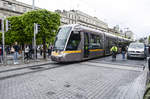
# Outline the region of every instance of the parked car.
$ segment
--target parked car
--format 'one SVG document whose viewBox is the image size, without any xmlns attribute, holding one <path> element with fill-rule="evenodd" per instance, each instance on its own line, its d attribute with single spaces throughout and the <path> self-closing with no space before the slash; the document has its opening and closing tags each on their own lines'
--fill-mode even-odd
<svg viewBox="0 0 150 99">
<path fill-rule="evenodd" d="M 143 43 L 130 43 L 130 44 L 127 51 L 127 59 L 134 57 L 139 58 L 146 58 L 145 49 L 145 44 Z"/>
</svg>

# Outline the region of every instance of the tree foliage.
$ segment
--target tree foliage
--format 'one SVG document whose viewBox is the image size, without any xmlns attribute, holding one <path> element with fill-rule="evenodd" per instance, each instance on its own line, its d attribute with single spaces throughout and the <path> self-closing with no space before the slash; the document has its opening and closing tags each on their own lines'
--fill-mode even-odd
<svg viewBox="0 0 150 99">
<path fill-rule="evenodd" d="M 23 43 L 26 41 L 26 36 L 25 36 L 23 31 L 24 27 L 23 23 L 22 25 L 22 19 L 21 21 L 22 17 L 23 16 L 11 16 L 13 17 L 9 17 L 8 19 L 10 22 L 10 30 L 8 30 L 5 34 L 5 40 L 6 44 L 10 44 L 9 45 L 15 42 L 16 41 L 22 44 Z"/>
<path fill-rule="evenodd" d="M 57 30 L 60 25 L 60 15 L 56 13 L 48 11 L 48 10 L 43 9 L 41 10 L 36 10 L 28 12 L 20 16 L 14 16 L 7 18 L 10 22 L 11 26 L 11 29 L 7 32 L 5 34 L 5 40 L 6 44 L 11 44 L 15 42 L 16 41 L 21 44 L 25 43 L 30 44 L 32 44 L 32 42 L 34 34 L 34 23 L 40 24 L 40 30 L 38 34 L 36 35 L 37 37 L 37 42 L 38 44 L 42 44 L 43 37 L 48 43 L 49 43 L 53 41 Z"/>
<path fill-rule="evenodd" d="M 24 32 L 27 37 L 28 41 L 30 41 L 31 42 L 33 37 L 34 29 L 34 23 L 36 23 L 40 25 L 40 30 L 37 35 L 37 39 L 38 43 L 42 44 L 43 37 L 47 37 L 44 39 L 48 40 L 45 42 L 51 42 L 53 38 L 56 34 L 56 32 L 58 28 L 60 25 L 60 16 L 56 13 L 51 12 L 46 10 L 36 10 L 38 11 L 33 11 L 25 13 L 22 18 L 22 23 L 25 25 Z"/>
</svg>

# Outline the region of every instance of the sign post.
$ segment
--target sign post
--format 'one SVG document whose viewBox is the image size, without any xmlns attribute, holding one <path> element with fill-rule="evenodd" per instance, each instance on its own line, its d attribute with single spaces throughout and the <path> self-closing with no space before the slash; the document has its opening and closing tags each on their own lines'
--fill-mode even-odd
<svg viewBox="0 0 150 99">
<path fill-rule="evenodd" d="M 36 35 L 40 30 L 40 25 L 36 23 L 34 23 L 34 60 L 36 60 L 37 59 L 36 54 L 37 53 L 36 50 L 37 49 L 36 44 Z"/>
<path fill-rule="evenodd" d="M 34 23 L 34 60 L 36 60 L 36 39 L 37 29 L 37 25 L 38 24 Z"/>
</svg>

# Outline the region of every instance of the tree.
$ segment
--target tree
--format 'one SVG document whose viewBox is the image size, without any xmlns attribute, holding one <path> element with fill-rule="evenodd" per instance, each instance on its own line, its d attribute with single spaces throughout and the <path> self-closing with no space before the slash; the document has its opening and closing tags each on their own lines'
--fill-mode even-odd
<svg viewBox="0 0 150 99">
<path fill-rule="evenodd" d="M 25 26 L 22 24 L 22 16 L 13 16 L 6 19 L 10 21 L 10 28 L 5 34 L 5 40 L 6 44 L 12 45 L 11 44 L 17 41 L 18 42 L 21 44 L 25 44 L 23 43 L 28 41 L 26 38 L 24 31 L 23 31 Z"/>
<path fill-rule="evenodd" d="M 40 45 L 42 42 L 43 46 L 44 56 L 43 56 L 45 60 L 46 56 L 46 42 L 48 42 L 48 43 L 52 41 L 56 34 L 56 32 L 58 28 L 60 25 L 60 15 L 56 13 L 48 11 L 48 10 L 43 9 L 41 10 L 36 10 L 23 14 L 22 19 L 22 23 L 25 25 L 24 32 L 27 37 L 28 41 L 32 42 L 33 35 L 34 31 L 33 32 L 34 28 L 34 23 L 40 24 L 40 30 L 37 35 L 37 40 Z"/>
<path fill-rule="evenodd" d="M 5 42 L 10 45 L 16 41 L 21 44 L 24 45 L 24 43 L 28 44 L 32 44 L 32 42 L 34 34 L 34 23 L 40 24 L 40 30 L 36 36 L 37 42 L 37 44 L 43 44 L 44 52 L 44 56 L 42 57 L 46 58 L 46 43 L 52 43 L 54 40 L 55 34 L 56 36 L 56 30 L 57 32 L 59 25 L 60 27 L 60 15 L 56 13 L 52 12 L 49 11 L 44 9 L 39 9 L 41 10 L 36 10 L 29 12 L 26 13 L 20 16 L 14 16 L 7 18 L 10 22 L 11 26 L 11 29 L 5 33 Z M 1 32 L 0 34 L 1 36 Z"/>
</svg>

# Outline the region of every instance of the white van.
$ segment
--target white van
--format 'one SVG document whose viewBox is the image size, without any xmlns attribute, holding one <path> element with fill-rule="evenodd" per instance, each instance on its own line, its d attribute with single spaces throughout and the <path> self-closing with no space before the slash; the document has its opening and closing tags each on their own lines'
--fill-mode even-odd
<svg viewBox="0 0 150 99">
<path fill-rule="evenodd" d="M 145 44 L 143 43 L 130 43 L 130 44 L 127 51 L 127 57 L 128 59 L 132 57 L 143 58 L 145 58 L 146 57 L 145 52 Z"/>
</svg>

